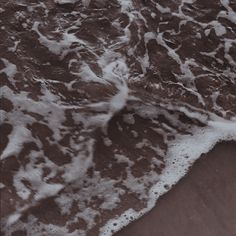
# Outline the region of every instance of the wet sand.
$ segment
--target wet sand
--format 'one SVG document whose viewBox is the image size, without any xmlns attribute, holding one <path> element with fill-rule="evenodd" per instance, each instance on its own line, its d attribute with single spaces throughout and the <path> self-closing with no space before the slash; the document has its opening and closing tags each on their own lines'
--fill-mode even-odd
<svg viewBox="0 0 236 236">
<path fill-rule="evenodd" d="M 236 140 L 236 45 L 234 40 L 236 33 L 235 21 L 236 9 L 235 1 L 217 0 L 164 0 L 155 1 L 137 0 L 86 0 L 40 0 L 0 0 L 0 119 L 0 169 L 0 235 L 11 236 L 98 236 L 100 232 L 111 232 L 135 217 L 127 213 L 122 221 L 113 219 L 131 207 L 138 211 L 143 210 L 152 199 L 148 198 L 150 187 L 157 183 L 153 198 L 177 181 L 179 176 L 201 153 L 218 140 Z M 150 213 L 145 222 L 154 223 L 156 227 L 137 222 L 126 235 L 169 235 L 194 236 L 193 231 L 199 236 L 216 235 L 225 236 L 236 235 L 232 230 L 233 225 L 231 212 L 235 195 L 230 183 L 234 177 L 226 177 L 236 169 L 232 161 L 227 161 L 229 167 L 222 168 L 222 163 L 215 167 L 208 163 L 199 168 L 199 174 L 191 174 L 179 185 L 158 203 L 158 213 Z M 171 155 L 165 159 L 169 150 Z M 183 157 L 176 161 L 175 157 Z"/>
<path fill-rule="evenodd" d="M 150 212 L 139 220 L 132 223 L 115 235 L 116 236 L 204 236 L 236 236 L 236 147 L 236 143 L 230 143 L 220 143 L 209 153 L 205 155 L 195 163 L 188 174 L 171 190 L 159 200 L 156 207 Z"/>
</svg>

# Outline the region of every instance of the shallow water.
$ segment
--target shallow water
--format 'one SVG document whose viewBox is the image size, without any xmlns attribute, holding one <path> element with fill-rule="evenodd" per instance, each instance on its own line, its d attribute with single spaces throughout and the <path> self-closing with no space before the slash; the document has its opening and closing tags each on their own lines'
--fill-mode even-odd
<svg viewBox="0 0 236 236">
<path fill-rule="evenodd" d="M 100 0 L 82 1 L 78 0 L 14 1 L 2 0 L 0 4 L 0 68 L 1 90 L 1 203 L 2 231 L 3 235 L 11 235 L 14 231 L 26 235 L 110 235 L 122 227 L 151 209 L 160 195 L 167 191 L 186 173 L 188 169 L 201 154 L 207 152 L 220 140 L 236 140 L 236 2 L 225 0 L 181 0 L 150 1 L 132 0 Z"/>
</svg>

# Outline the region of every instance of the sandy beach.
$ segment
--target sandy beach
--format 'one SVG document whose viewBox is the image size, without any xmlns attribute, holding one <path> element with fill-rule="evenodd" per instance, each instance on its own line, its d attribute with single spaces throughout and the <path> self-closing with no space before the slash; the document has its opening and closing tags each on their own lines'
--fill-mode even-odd
<svg viewBox="0 0 236 236">
<path fill-rule="evenodd" d="M 156 207 L 150 212 L 137 221 L 132 223 L 114 236 L 183 236 L 187 235 L 196 236 L 232 236 L 236 235 L 236 174 L 235 170 L 236 164 L 236 143 L 230 143 L 217 144 L 210 153 L 202 156 L 193 166 L 187 175 L 174 187 L 158 201 Z"/>
<path fill-rule="evenodd" d="M 236 113 L 236 0 L 64 0 L 0 0 L 0 236 L 111 236 L 133 221 L 127 228 L 119 232 L 116 236 L 236 236 L 236 142 Z M 207 153 L 218 143 L 223 141 L 208 154 L 198 160 L 202 153 Z"/>
</svg>

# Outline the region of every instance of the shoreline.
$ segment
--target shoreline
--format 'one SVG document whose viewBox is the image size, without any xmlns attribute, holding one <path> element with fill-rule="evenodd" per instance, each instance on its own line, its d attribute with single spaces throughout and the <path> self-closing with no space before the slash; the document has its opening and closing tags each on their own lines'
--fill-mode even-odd
<svg viewBox="0 0 236 236">
<path fill-rule="evenodd" d="M 113 236 L 159 236 L 178 236 L 189 235 L 193 236 L 197 235 L 212 236 L 217 236 L 226 235 L 233 236 L 236 232 L 236 172 L 234 171 L 236 166 L 236 142 L 230 141 L 219 143 L 208 153 L 201 156 L 193 165 L 185 176 L 169 191 L 165 194 L 157 201 L 157 205 L 148 213 L 136 221 L 132 222 Z"/>
</svg>

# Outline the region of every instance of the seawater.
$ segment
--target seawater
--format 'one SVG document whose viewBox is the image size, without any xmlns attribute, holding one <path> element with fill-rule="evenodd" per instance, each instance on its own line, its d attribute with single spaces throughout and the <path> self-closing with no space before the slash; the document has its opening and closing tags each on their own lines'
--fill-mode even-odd
<svg viewBox="0 0 236 236">
<path fill-rule="evenodd" d="M 234 1 L 226 0 L 165 0 L 151 1 L 131 0 L 93 0 L 87 1 L 73 0 L 19 1 L 11 2 L 2 0 L 0 4 L 0 28 L 1 130 L 1 181 L 0 185 L 2 206 L 1 213 L 1 229 L 3 235 L 10 235 L 14 232 L 21 231 L 28 235 L 49 235 L 88 236 L 93 235 L 109 236 L 153 208 L 158 198 L 173 187 L 187 172 L 192 165 L 202 154 L 210 151 L 217 142 L 228 140 L 236 140 L 236 8 Z"/>
</svg>

